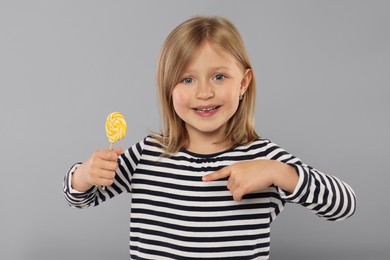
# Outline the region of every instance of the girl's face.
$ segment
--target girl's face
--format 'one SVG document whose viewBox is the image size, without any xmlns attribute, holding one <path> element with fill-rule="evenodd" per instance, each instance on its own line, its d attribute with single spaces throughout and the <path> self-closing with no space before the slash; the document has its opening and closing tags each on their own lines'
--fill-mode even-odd
<svg viewBox="0 0 390 260">
<path fill-rule="evenodd" d="M 251 80 L 251 69 L 243 70 L 234 57 L 226 51 L 218 51 L 207 42 L 196 52 L 195 52 L 192 59 L 186 67 L 172 93 L 174 109 L 177 114 L 184 122 L 190 139 L 190 143 L 202 137 L 210 137 L 214 141 L 222 139 L 228 121 L 234 114 L 238 108 L 240 95 L 243 95 Z"/>
</svg>

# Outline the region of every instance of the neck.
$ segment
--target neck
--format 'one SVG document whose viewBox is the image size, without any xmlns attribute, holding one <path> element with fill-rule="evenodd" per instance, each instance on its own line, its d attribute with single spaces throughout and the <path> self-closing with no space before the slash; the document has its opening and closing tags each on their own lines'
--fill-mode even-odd
<svg viewBox="0 0 390 260">
<path fill-rule="evenodd" d="M 211 144 L 204 145 L 206 144 L 198 144 L 190 145 L 187 150 L 194 153 L 201 154 L 212 154 L 220 152 L 227 150 L 227 149 L 231 147 L 227 145 L 222 143 L 211 143 Z"/>
<path fill-rule="evenodd" d="M 203 154 L 211 154 L 220 152 L 225 150 L 231 147 L 231 146 L 230 142 L 226 141 L 221 141 L 223 136 L 221 133 L 196 133 L 192 132 L 189 136 L 189 145 L 187 149 L 189 151 L 194 153 Z"/>
</svg>

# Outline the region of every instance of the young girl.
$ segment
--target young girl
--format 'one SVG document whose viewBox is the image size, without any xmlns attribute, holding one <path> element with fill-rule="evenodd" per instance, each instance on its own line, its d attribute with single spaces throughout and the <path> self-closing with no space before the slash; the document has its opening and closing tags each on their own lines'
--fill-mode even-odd
<svg viewBox="0 0 390 260">
<path fill-rule="evenodd" d="M 122 153 L 122 149 L 96 151 L 85 163 L 74 165 L 66 175 L 64 183 L 64 193 L 67 201 L 72 207 L 83 208 L 100 203 L 124 192 L 131 193 L 130 240 L 130 259 L 269 259 L 270 241 L 270 224 L 282 210 L 286 202 L 299 203 L 319 216 L 328 220 L 344 220 L 355 212 L 355 194 L 349 186 L 337 178 L 320 172 L 304 163 L 269 140 L 260 138 L 254 129 L 255 89 L 254 74 L 241 37 L 233 24 L 222 17 L 194 17 L 182 23 L 169 34 L 162 48 L 158 64 L 158 85 L 163 121 L 163 128 L 161 133 L 148 136 Z"/>
</svg>

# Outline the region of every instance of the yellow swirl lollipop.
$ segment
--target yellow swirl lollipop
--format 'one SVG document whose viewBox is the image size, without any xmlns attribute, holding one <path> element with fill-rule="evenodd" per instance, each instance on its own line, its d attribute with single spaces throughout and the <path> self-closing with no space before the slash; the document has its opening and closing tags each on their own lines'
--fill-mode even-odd
<svg viewBox="0 0 390 260">
<path fill-rule="evenodd" d="M 110 144 L 109 149 L 112 150 L 113 148 L 114 143 L 122 139 L 126 135 L 127 127 L 126 122 L 124 117 L 121 113 L 117 112 L 114 112 L 109 114 L 106 120 L 105 128 L 106 130 L 106 134 L 109 140 Z M 102 189 L 105 190 L 105 188 L 103 185 Z"/>
<path fill-rule="evenodd" d="M 121 140 L 126 135 L 127 127 L 126 122 L 124 117 L 121 113 L 117 112 L 112 112 L 114 113 L 109 114 L 106 120 L 105 128 L 106 130 L 106 134 L 108 138 L 110 143 L 110 148 L 108 149 L 113 149 L 113 144 L 119 140 Z"/>
</svg>

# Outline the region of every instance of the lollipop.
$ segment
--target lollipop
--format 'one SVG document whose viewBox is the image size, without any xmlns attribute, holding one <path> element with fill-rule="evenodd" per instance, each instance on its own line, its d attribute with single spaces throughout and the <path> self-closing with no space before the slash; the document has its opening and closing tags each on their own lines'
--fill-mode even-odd
<svg viewBox="0 0 390 260">
<path fill-rule="evenodd" d="M 112 150 L 115 142 L 122 139 L 125 136 L 127 128 L 126 122 L 124 117 L 121 113 L 117 112 L 112 112 L 114 113 L 109 114 L 106 120 L 105 128 L 106 130 L 106 134 L 109 140 L 110 144 L 109 149 Z M 103 185 L 102 189 L 104 190 L 105 188 Z"/>
<path fill-rule="evenodd" d="M 110 143 L 110 148 L 109 146 L 110 151 L 112 149 L 115 142 L 122 139 L 125 136 L 127 128 L 126 122 L 124 117 L 121 113 L 117 112 L 112 112 L 114 113 L 109 114 L 106 120 L 105 128 L 106 130 L 106 134 L 108 138 Z"/>
</svg>

